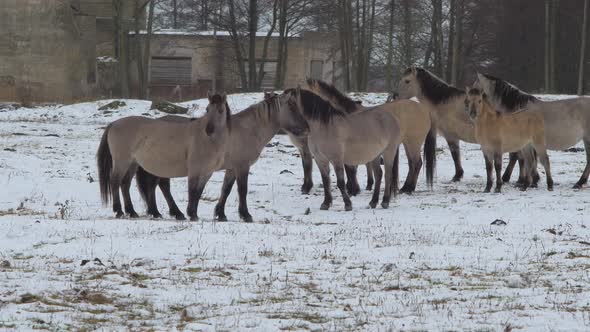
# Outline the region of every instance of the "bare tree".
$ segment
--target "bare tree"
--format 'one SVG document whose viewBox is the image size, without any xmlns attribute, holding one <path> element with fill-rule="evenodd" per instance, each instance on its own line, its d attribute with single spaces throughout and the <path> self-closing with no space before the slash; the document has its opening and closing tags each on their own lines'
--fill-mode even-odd
<svg viewBox="0 0 590 332">
<path fill-rule="evenodd" d="M 583 86 L 584 82 L 583 77 L 584 79 L 584 72 L 585 56 L 586 46 L 588 18 L 588 10 L 589 0 L 584 0 L 583 18 L 581 39 L 580 56 L 578 74 L 578 83 L 577 94 L 582 95 L 584 91 L 584 87 Z"/>
<path fill-rule="evenodd" d="M 393 60 L 394 51 L 393 46 L 394 32 L 395 2 L 394 0 L 390 0 L 389 7 L 388 29 L 387 38 L 387 47 L 386 80 L 386 87 L 389 92 L 393 90 Z"/>
</svg>

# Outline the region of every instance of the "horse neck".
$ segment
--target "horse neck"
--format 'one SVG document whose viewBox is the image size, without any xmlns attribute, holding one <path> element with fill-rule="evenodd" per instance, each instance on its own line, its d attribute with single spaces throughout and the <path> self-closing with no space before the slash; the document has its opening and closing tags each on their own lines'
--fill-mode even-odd
<svg viewBox="0 0 590 332">
<path fill-rule="evenodd" d="M 256 136 L 261 138 L 262 140 L 267 139 L 266 143 L 280 130 L 279 111 L 271 108 L 270 111 L 261 105 L 253 105 L 253 106 L 237 114 L 235 119 L 238 121 L 251 122 L 256 124 Z"/>
</svg>

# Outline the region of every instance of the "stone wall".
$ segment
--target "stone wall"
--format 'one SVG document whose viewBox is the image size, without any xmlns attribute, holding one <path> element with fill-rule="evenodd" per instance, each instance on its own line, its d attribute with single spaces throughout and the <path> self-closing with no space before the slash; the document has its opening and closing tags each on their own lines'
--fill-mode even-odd
<svg viewBox="0 0 590 332">
<path fill-rule="evenodd" d="M 87 98 L 93 94 L 92 72 L 95 68 L 94 37 L 95 31 L 94 18 L 75 15 L 68 0 L 4 0 L 0 9 L 0 100 L 27 102 L 65 102 Z"/>
</svg>

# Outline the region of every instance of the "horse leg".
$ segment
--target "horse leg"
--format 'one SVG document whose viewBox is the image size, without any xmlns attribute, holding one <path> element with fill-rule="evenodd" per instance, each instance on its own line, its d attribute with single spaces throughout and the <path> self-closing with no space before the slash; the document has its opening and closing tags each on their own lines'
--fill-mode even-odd
<svg viewBox="0 0 590 332">
<path fill-rule="evenodd" d="M 240 171 L 237 175 L 237 183 L 239 198 L 239 213 L 240 217 L 244 222 L 248 223 L 252 223 L 253 219 L 248 210 L 247 204 L 248 182 L 249 169 L 244 169 L 246 170 Z"/>
<path fill-rule="evenodd" d="M 176 220 L 186 220 L 186 218 L 177 205 L 171 193 L 170 186 L 170 178 L 160 178 L 159 183 L 159 187 L 169 207 L 169 215 L 174 216 Z M 155 199 L 154 202 L 155 205 Z M 155 196 L 155 191 L 154 194 Z"/>
<path fill-rule="evenodd" d="M 319 168 L 322 180 L 324 192 L 324 200 L 320 208 L 322 210 L 328 210 L 332 204 L 331 186 L 330 171 L 329 162 L 322 160 L 321 161 L 316 158 L 316 164 Z"/>
<path fill-rule="evenodd" d="M 380 161 L 380 157 L 379 157 L 367 164 L 371 167 L 372 171 L 372 173 L 374 173 L 375 180 L 374 185 L 375 185 L 375 189 L 373 192 L 372 198 L 369 204 L 370 207 L 374 209 L 376 207 L 379 200 L 380 189 L 383 172 L 381 169 Z"/>
<path fill-rule="evenodd" d="M 313 180 L 312 176 L 313 168 L 313 158 L 309 147 L 307 143 L 299 149 L 301 157 L 304 174 L 304 182 L 300 189 L 303 194 L 309 194 L 309 193 L 313 187 Z"/>
<path fill-rule="evenodd" d="M 357 166 L 344 165 L 347 179 L 346 185 L 347 191 L 350 196 L 355 196 L 359 194 L 360 192 L 360 187 L 357 178 Z"/>
<path fill-rule="evenodd" d="M 341 193 L 345 206 L 345 211 L 351 211 L 352 209 L 352 204 L 349 196 L 346 190 L 346 187 L 344 177 L 344 164 L 340 162 L 332 164 L 334 165 L 334 167 L 337 179 L 337 186 L 339 189 Z"/>
<path fill-rule="evenodd" d="M 131 218 L 139 218 L 139 216 L 134 209 L 131 199 L 130 194 L 130 190 L 132 179 L 136 172 L 137 168 L 137 164 L 133 163 L 131 166 L 123 177 L 121 181 L 121 190 L 124 202 L 125 207 L 125 211 L 129 216 Z"/>
<path fill-rule="evenodd" d="M 188 186 L 189 196 L 187 211 L 187 214 L 192 222 L 198 220 L 197 210 L 198 212 L 198 204 L 203 191 L 205 186 L 211 175 L 211 174 L 204 176 L 189 176 Z"/>
<path fill-rule="evenodd" d="M 227 221 L 227 218 L 225 214 L 225 204 L 228 197 L 231 192 L 234 183 L 236 179 L 235 175 L 234 175 L 233 171 L 228 169 L 227 171 L 226 169 L 223 183 L 220 197 L 215 207 L 214 214 L 218 221 Z"/>
<path fill-rule="evenodd" d="M 547 188 L 549 191 L 553 191 L 554 182 L 553 181 L 550 166 L 550 162 L 545 147 L 540 147 L 536 146 L 535 149 L 538 153 L 539 159 L 545 170 L 546 174 L 547 184 Z"/>
<path fill-rule="evenodd" d="M 415 191 L 418 179 L 423 163 L 422 158 L 420 152 L 420 146 L 414 147 L 404 144 L 405 149 L 408 162 L 408 173 L 404 184 L 400 190 L 403 193 L 410 194 Z"/>
<path fill-rule="evenodd" d="M 509 162 L 507 166 L 503 176 L 502 177 L 503 182 L 509 183 L 510 179 L 513 171 L 517 161 L 519 161 L 518 154 L 513 152 L 509 154 Z"/>
<path fill-rule="evenodd" d="M 503 182 L 502 175 L 502 153 L 499 152 L 494 155 L 494 166 L 496 174 L 496 186 L 495 191 L 496 193 L 500 193 Z"/>
<path fill-rule="evenodd" d="M 587 183 L 589 175 L 590 175 L 590 138 L 586 139 L 585 137 L 584 142 L 584 144 L 586 156 L 587 163 L 582 175 L 579 180 L 573 188 L 576 189 L 580 189 Z"/>
<path fill-rule="evenodd" d="M 162 216 L 158 210 L 156 200 L 155 190 L 158 185 L 160 178 L 144 170 L 142 167 L 138 166 L 135 177 L 138 189 L 147 206 L 147 214 L 152 216 L 155 218 L 161 218 Z"/>
<path fill-rule="evenodd" d="M 393 185 L 393 171 L 394 161 L 399 150 L 399 146 L 395 147 L 396 148 L 386 150 L 383 154 L 384 159 L 385 175 L 385 182 L 383 199 L 381 204 L 382 208 L 387 209 L 389 206 L 391 198 L 391 194 Z"/>
<path fill-rule="evenodd" d="M 371 163 L 368 163 L 364 166 L 366 166 L 367 174 L 367 180 L 366 189 L 364 190 L 368 190 L 368 191 L 372 189 L 374 182 L 373 167 L 372 169 Z M 379 162 L 380 164 L 380 161 Z"/>
<path fill-rule="evenodd" d="M 449 141 L 447 138 L 447 142 L 454 162 L 455 168 L 455 174 L 453 178 L 452 179 L 453 182 L 459 182 L 462 178 L 464 174 L 464 171 L 461 164 L 460 149 L 460 145 L 458 140 L 453 140 Z"/>
<path fill-rule="evenodd" d="M 487 179 L 486 186 L 484 190 L 484 193 L 488 193 L 491 191 L 492 183 L 493 183 L 492 176 L 492 171 L 493 167 L 492 162 L 492 158 L 486 153 L 484 153 L 485 164 Z"/>
<path fill-rule="evenodd" d="M 132 162 L 124 159 L 113 158 L 113 167 L 111 173 L 110 186 L 111 184 L 111 193 L 113 201 L 113 211 L 116 215 L 116 218 L 120 218 L 124 216 L 121 203 L 119 189 L 121 188 L 122 180 L 125 176 L 131 166 Z"/>
</svg>

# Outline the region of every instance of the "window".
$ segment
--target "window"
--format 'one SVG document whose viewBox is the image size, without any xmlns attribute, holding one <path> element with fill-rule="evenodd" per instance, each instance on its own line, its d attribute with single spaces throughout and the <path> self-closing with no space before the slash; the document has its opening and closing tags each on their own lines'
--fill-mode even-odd
<svg viewBox="0 0 590 332">
<path fill-rule="evenodd" d="M 191 58 L 175 57 L 152 57 L 150 67 L 150 84 L 155 86 L 159 85 L 162 86 L 191 85 L 191 81 L 192 65 Z"/>
<path fill-rule="evenodd" d="M 316 79 L 323 80 L 323 61 L 319 60 L 313 60 L 312 59 L 310 68 L 311 70 L 310 75 L 312 79 Z"/>
</svg>

